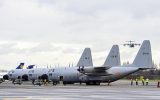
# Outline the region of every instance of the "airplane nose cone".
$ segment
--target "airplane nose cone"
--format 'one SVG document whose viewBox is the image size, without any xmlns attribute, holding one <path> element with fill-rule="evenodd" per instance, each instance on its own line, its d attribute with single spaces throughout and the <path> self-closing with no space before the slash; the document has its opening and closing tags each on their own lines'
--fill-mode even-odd
<svg viewBox="0 0 160 100">
<path fill-rule="evenodd" d="M 5 80 L 9 80 L 9 76 L 7 74 L 3 76 L 4 81 Z"/>
<path fill-rule="evenodd" d="M 26 74 L 22 76 L 22 80 L 24 81 L 28 81 L 29 79 L 28 78 L 28 74 L 27 76 Z"/>
</svg>

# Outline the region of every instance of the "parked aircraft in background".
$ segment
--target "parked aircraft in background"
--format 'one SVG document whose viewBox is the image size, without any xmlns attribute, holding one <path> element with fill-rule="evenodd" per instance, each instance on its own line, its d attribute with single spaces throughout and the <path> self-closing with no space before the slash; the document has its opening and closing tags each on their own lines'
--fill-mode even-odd
<svg viewBox="0 0 160 100">
<path fill-rule="evenodd" d="M 3 76 L 4 81 L 5 80 L 9 80 L 9 73 L 11 73 L 15 70 L 19 69 L 23 69 L 24 65 L 24 63 L 20 63 L 16 69 L 12 70 L 11 70 L 6 74 Z M 13 75 L 10 75 L 10 79 L 11 77 Z"/>
<path fill-rule="evenodd" d="M 3 79 L 3 76 L 7 74 L 9 72 L 0 72 L 0 79 Z"/>
<path fill-rule="evenodd" d="M 28 69 L 23 69 L 24 65 L 24 63 L 20 63 L 20 64 L 16 69 L 12 70 L 11 70 L 5 75 L 3 77 L 4 80 L 12 80 L 14 82 L 18 77 L 22 78 L 23 81 L 27 81 L 28 80 L 28 76 L 25 75 L 29 73 L 27 72 L 34 67 L 34 65 L 30 65 L 26 68 Z"/>
<path fill-rule="evenodd" d="M 76 67 L 71 67 L 65 68 L 67 67 L 56 68 L 50 69 L 48 73 L 49 81 L 50 79 L 53 83 L 54 84 L 58 83 L 59 81 L 63 81 L 63 84 L 66 84 L 81 83 L 83 80 L 80 78 L 86 75 L 82 73 L 81 74 L 81 70 L 82 70 L 86 68 L 86 69 L 90 68 L 88 69 L 93 69 L 93 65 L 92 63 L 91 56 L 90 52 L 86 52 L 86 54 L 81 56 L 80 61 L 78 63 Z M 104 66 L 109 69 L 111 67 L 116 66 L 120 66 L 120 60 L 119 49 L 118 45 L 114 45 L 111 50 L 106 60 L 105 59 L 105 63 L 101 66 Z M 95 80 L 93 84 L 95 84 L 99 85 L 100 83 L 99 81 Z M 87 61 L 88 59 L 89 63 Z"/>
<path fill-rule="evenodd" d="M 0 83 L 4 82 L 3 76 L 7 74 L 9 72 L 2 70 L 0 70 Z"/>
</svg>

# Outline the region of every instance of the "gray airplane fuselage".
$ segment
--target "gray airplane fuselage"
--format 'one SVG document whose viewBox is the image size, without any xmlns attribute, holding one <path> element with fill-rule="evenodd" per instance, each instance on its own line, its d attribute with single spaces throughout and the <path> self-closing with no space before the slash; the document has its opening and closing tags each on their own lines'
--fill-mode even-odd
<svg viewBox="0 0 160 100">
<path fill-rule="evenodd" d="M 29 72 L 28 70 L 28 76 L 29 80 L 37 80 L 39 78 L 37 77 L 42 77 L 42 75 L 46 75 L 47 77 L 47 74 L 50 69 L 46 68 L 39 68 L 35 69 L 31 69 Z M 45 78 L 48 79 L 48 77 Z"/>
<path fill-rule="evenodd" d="M 125 67 L 112 67 L 106 70 L 105 71 L 105 72 L 100 75 L 98 73 L 90 74 L 93 72 L 85 73 L 86 74 L 81 73 L 76 69 L 78 69 L 77 67 L 73 67 L 59 68 L 54 68 L 52 72 L 51 70 L 48 74 L 49 78 L 49 80 L 53 81 L 58 82 L 61 80 L 62 77 L 63 79 L 62 81 L 65 83 L 72 83 L 85 82 L 83 83 L 92 82 L 108 82 L 108 81 L 112 82 L 122 78 L 126 76 L 139 70 L 138 68 L 132 67 L 127 67 L 123 66 Z"/>
<path fill-rule="evenodd" d="M 125 67 L 112 67 L 107 70 L 106 69 L 104 73 L 96 73 L 92 74 L 92 72 L 87 74 L 88 73 L 85 73 L 86 75 L 81 76 L 80 79 L 82 82 L 93 82 L 91 81 L 95 82 L 93 81 L 106 82 L 112 82 L 120 79 L 124 77 L 137 71 L 139 71 L 139 68 L 132 67 L 128 67 L 124 66 Z"/>
<path fill-rule="evenodd" d="M 8 72 L 9 81 L 10 80 L 14 80 L 18 78 L 19 77 L 23 78 L 22 77 L 23 75 L 27 75 L 29 70 L 31 69 L 14 69 L 16 70 L 12 70 Z"/>
<path fill-rule="evenodd" d="M 64 81 L 62 82 L 66 83 L 76 83 L 80 82 L 79 76 L 80 77 L 82 75 L 84 75 L 78 71 L 77 72 L 78 67 L 58 67 L 60 68 L 55 68 L 51 69 L 48 73 L 49 80 L 53 81 L 54 82 Z"/>
</svg>

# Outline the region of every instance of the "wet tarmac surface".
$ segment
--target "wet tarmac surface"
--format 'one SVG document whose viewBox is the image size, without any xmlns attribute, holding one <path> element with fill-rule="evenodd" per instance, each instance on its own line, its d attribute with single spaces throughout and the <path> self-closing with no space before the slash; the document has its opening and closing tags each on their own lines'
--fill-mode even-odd
<svg viewBox="0 0 160 100">
<path fill-rule="evenodd" d="M 159 100 L 160 98 L 160 88 L 157 88 L 156 83 L 158 82 L 154 81 L 150 82 L 148 86 L 144 86 L 140 83 L 137 87 L 135 84 L 132 86 L 130 86 L 130 81 L 122 80 L 114 82 L 109 86 L 106 86 L 108 85 L 104 83 L 99 86 L 86 86 L 85 84 L 79 85 L 80 84 L 71 85 L 67 85 L 65 86 L 61 85 L 53 86 L 50 84 L 46 85 L 48 86 L 41 85 L 43 86 L 35 86 L 28 82 L 21 85 L 15 84 L 17 85 L 14 85 L 10 82 L 5 82 L 1 84 L 0 85 L 0 100 L 54 100 L 99 100 L 123 100 Z"/>
</svg>

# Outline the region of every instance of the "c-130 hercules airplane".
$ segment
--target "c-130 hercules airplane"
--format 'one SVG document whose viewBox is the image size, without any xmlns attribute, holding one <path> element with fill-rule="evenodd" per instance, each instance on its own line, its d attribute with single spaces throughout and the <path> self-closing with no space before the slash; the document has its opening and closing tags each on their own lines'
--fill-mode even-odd
<svg viewBox="0 0 160 100">
<path fill-rule="evenodd" d="M 79 68 L 70 68 L 67 70 L 63 70 L 63 68 L 57 68 L 50 70 L 52 71 L 48 73 L 49 79 L 53 81 L 53 82 L 62 81 L 63 81 L 64 84 L 68 83 L 81 82 L 85 83 L 88 85 L 100 85 L 100 83 L 105 82 L 112 82 L 120 79 L 124 77 L 140 70 L 152 69 L 153 65 L 152 60 L 151 48 L 150 41 L 148 40 L 144 40 L 132 64 L 121 66 L 120 65 L 120 60 L 116 60 L 119 58 L 120 58 L 119 53 L 119 47 L 117 52 L 112 48 L 109 55 L 108 56 L 104 65 L 99 67 L 91 67 L 79 66 Z M 110 60 L 107 60 L 108 59 Z"/>
<path fill-rule="evenodd" d="M 63 81 L 63 84 L 68 84 L 79 83 L 83 82 L 81 78 L 85 76 L 86 75 L 82 73 L 79 71 L 83 69 L 81 68 L 93 68 L 92 59 L 91 52 L 89 48 L 87 49 L 85 49 L 83 54 L 82 55 L 77 65 L 77 67 L 70 67 L 66 68 L 64 67 L 60 68 L 56 68 L 50 69 L 50 71 L 48 73 L 49 81 L 50 79 L 53 83 L 54 84 L 58 83 L 59 81 Z M 111 50 L 103 65 L 101 66 L 111 66 L 111 67 L 115 66 L 119 66 L 121 65 L 120 60 L 119 49 L 118 45 L 113 45 Z M 100 82 L 96 80 L 95 80 L 93 81 L 92 82 L 92 83 L 88 82 L 84 82 L 88 85 L 90 84 L 99 85 L 100 83 Z M 91 64 L 92 66 L 90 66 Z"/>
<path fill-rule="evenodd" d="M 78 67 L 77 66 L 93 67 L 92 57 L 90 48 L 85 48 L 78 62 L 76 67 L 60 67 L 52 69 L 40 68 L 36 69 L 32 69 L 28 72 L 28 76 L 29 80 L 32 80 L 33 82 L 38 79 L 39 75 L 40 76 L 42 80 L 49 80 L 53 81 L 53 84 L 55 84 L 59 83 L 59 79 L 54 79 L 55 77 L 53 76 L 56 76 L 56 78 L 62 78 L 62 76 L 65 80 L 66 78 L 66 77 L 68 78 L 66 79 L 71 78 L 75 81 L 67 81 L 63 83 L 66 84 L 68 83 L 69 84 L 77 82 L 80 82 L 75 79 L 72 78 L 75 77 L 73 78 L 78 77 L 77 74 L 77 73 L 82 74 L 78 72 L 77 69 Z M 65 78 L 65 76 L 63 77 L 62 74 L 67 74 L 67 75 Z M 74 71 L 73 72 L 73 73 L 70 74 L 70 72 L 72 72 L 72 70 L 76 70 Z M 53 74 L 52 76 L 52 72 L 56 72 Z M 76 76 L 75 74 L 76 72 Z M 55 74 L 57 75 L 54 75 Z"/>
</svg>

